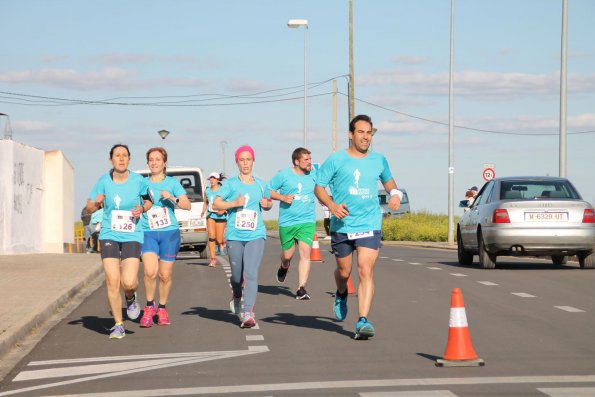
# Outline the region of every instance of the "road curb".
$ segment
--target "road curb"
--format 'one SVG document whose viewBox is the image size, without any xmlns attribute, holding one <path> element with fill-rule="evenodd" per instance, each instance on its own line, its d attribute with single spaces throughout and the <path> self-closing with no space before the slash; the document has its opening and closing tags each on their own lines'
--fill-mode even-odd
<svg viewBox="0 0 595 397">
<path fill-rule="evenodd" d="M 35 314 L 32 318 L 25 320 L 24 323 L 15 328 L 12 332 L 8 332 L 0 337 L 0 358 L 9 353 L 22 340 L 32 333 L 35 329 L 40 327 L 62 307 L 86 286 L 92 284 L 93 281 L 103 274 L 103 268 L 99 264 L 95 269 L 88 274 L 80 281 L 67 290 L 52 302 L 48 303 L 47 308 L 40 313 Z"/>
</svg>

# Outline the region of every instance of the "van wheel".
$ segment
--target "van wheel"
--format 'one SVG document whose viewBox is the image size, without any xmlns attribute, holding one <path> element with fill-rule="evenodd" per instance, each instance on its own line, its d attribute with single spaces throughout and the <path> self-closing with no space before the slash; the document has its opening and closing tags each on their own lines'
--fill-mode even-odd
<svg viewBox="0 0 595 397">
<path fill-rule="evenodd" d="M 480 268 L 485 269 L 494 269 L 496 264 L 496 255 L 491 254 L 486 251 L 484 242 L 483 238 L 480 233 L 479 238 L 479 260 Z"/>
<path fill-rule="evenodd" d="M 460 265 L 467 266 L 471 265 L 473 262 L 473 254 L 465 250 L 462 240 L 460 232 L 460 230 L 457 230 L 457 245 L 458 261 Z"/>
<path fill-rule="evenodd" d="M 551 257 L 553 265 L 563 265 L 567 264 L 568 257 L 563 255 L 552 255 Z"/>
<path fill-rule="evenodd" d="M 576 256 L 578 256 L 579 264 L 581 268 L 586 269 L 594 269 L 595 267 L 595 252 L 590 252 L 580 253 Z"/>
<path fill-rule="evenodd" d="M 207 246 L 201 246 L 198 248 L 199 258 L 202 259 L 208 259 L 208 253 Z"/>
</svg>

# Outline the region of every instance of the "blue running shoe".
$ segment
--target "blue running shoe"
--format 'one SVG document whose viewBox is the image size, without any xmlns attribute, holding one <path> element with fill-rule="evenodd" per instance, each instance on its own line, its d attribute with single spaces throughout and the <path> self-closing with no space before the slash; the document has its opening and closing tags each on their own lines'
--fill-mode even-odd
<svg viewBox="0 0 595 397">
<path fill-rule="evenodd" d="M 373 324 L 366 319 L 366 317 L 360 317 L 358 323 L 357 321 L 355 332 L 354 339 L 359 340 L 366 340 L 371 337 L 375 336 L 375 330 Z"/>
<path fill-rule="evenodd" d="M 223 256 L 226 254 L 225 249 L 226 248 L 221 247 L 220 250 L 220 255 Z"/>
<path fill-rule="evenodd" d="M 125 329 L 123 325 L 124 324 L 117 324 L 109 330 L 111 331 L 109 338 L 112 339 L 121 339 L 125 337 Z"/>
<path fill-rule="evenodd" d="M 128 299 L 126 296 L 127 311 L 127 315 L 130 320 L 136 320 L 140 315 L 141 310 L 136 298 L 137 296 L 136 292 L 135 292 L 132 298 Z"/>
<path fill-rule="evenodd" d="M 347 290 L 341 295 L 338 290 L 336 292 L 334 306 L 334 313 L 337 320 L 342 321 L 346 318 L 347 314 L 347 298 L 348 294 Z"/>
</svg>

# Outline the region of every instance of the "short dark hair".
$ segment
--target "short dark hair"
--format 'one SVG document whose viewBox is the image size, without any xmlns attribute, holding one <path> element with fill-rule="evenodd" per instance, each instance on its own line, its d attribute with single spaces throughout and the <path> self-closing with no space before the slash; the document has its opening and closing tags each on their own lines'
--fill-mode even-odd
<svg viewBox="0 0 595 397">
<path fill-rule="evenodd" d="M 311 154 L 311 152 L 309 150 L 302 147 L 299 147 L 295 149 L 292 154 L 292 164 L 295 165 L 296 160 L 299 160 L 301 156 L 307 154 Z"/>
<path fill-rule="evenodd" d="M 372 119 L 367 115 L 358 115 L 352 119 L 349 125 L 349 131 L 351 132 L 355 132 L 355 124 L 360 121 L 364 121 L 369 123 L 372 128 L 373 126 Z"/>
<path fill-rule="evenodd" d="M 125 148 L 127 151 L 129 158 L 130 156 L 130 151 L 127 145 L 121 144 L 114 144 L 110 151 L 110 159 L 113 158 L 113 153 L 116 148 L 121 147 Z"/>
</svg>

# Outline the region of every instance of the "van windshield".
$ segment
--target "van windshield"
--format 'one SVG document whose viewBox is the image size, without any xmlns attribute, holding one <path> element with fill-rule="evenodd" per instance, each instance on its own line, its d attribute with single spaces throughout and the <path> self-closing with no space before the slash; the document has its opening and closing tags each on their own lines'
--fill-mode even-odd
<svg viewBox="0 0 595 397">
<path fill-rule="evenodd" d="M 201 193 L 203 189 L 202 181 L 198 172 L 179 171 L 173 170 L 168 170 L 167 175 L 174 178 L 178 180 L 182 186 L 186 191 L 190 202 L 203 202 L 204 199 Z M 147 172 L 140 172 L 141 175 L 147 177 L 151 174 Z"/>
<path fill-rule="evenodd" d="M 186 172 L 173 170 L 171 171 L 167 171 L 168 176 L 170 176 L 178 180 L 186 191 L 189 198 L 191 202 L 203 202 L 204 200 L 201 193 L 203 189 L 202 185 L 202 181 L 199 176 L 198 172 Z"/>
</svg>

